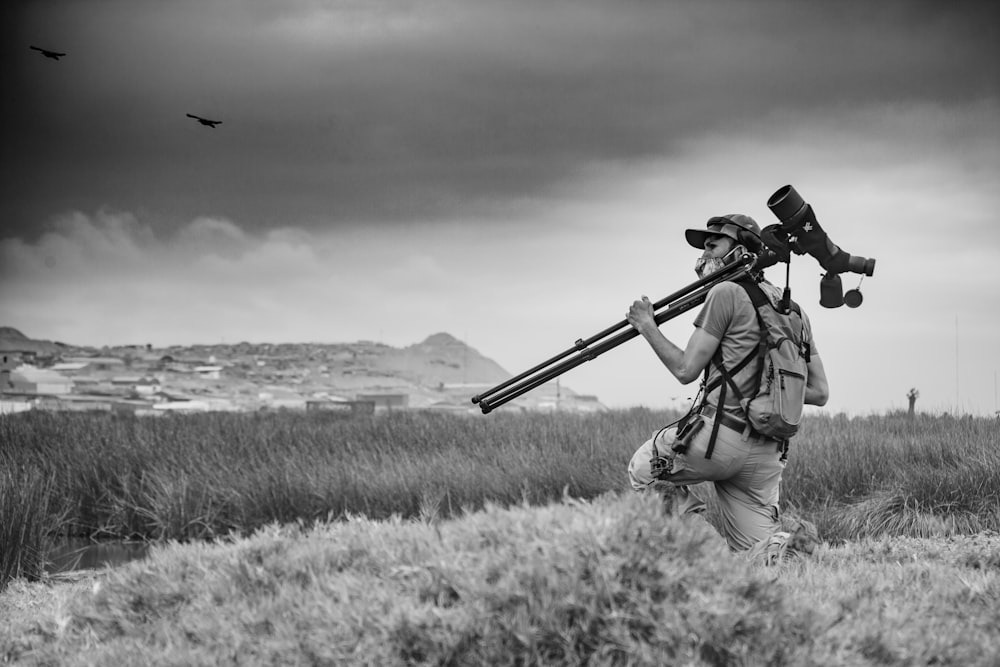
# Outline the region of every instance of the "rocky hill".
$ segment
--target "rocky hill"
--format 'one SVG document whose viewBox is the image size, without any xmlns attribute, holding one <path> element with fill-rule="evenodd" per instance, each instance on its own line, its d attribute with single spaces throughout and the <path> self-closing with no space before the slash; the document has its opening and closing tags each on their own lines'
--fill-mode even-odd
<svg viewBox="0 0 1000 667">
<path fill-rule="evenodd" d="M 33 352 L 39 355 L 49 355 L 60 354 L 71 347 L 61 343 L 43 340 L 35 340 L 28 337 L 18 330 L 12 327 L 2 326 L 0 330 L 0 352 Z"/>
</svg>

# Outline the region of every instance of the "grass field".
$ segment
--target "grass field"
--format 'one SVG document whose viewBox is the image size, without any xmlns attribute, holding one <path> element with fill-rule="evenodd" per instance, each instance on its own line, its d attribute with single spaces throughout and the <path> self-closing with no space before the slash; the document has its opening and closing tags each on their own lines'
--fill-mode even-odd
<svg viewBox="0 0 1000 667">
<path fill-rule="evenodd" d="M 5 592 L 0 611 L 17 609 L 27 588 L 38 601 L 0 636 L 0 656 L 40 664 L 763 664 L 995 664 L 1000 644 L 1000 455 L 997 420 L 897 415 L 851 419 L 811 417 L 794 443 L 782 491 L 788 513 L 815 521 L 827 543 L 808 559 L 760 569 L 725 551 L 724 543 L 704 521 L 662 517 L 654 500 L 627 492 L 624 468 L 634 448 L 671 416 L 636 409 L 592 416 L 499 414 L 475 418 L 400 412 L 368 420 L 335 420 L 299 415 L 209 415 L 149 420 L 30 412 L 0 419 Z M 147 538 L 157 543 L 149 559 L 91 576 L 86 585 L 29 584 L 48 542 L 61 534 Z"/>
</svg>

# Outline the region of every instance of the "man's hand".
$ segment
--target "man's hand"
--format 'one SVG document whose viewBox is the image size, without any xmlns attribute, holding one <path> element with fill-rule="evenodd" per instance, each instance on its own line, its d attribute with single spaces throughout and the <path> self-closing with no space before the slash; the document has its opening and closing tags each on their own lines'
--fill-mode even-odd
<svg viewBox="0 0 1000 667">
<path fill-rule="evenodd" d="M 645 295 L 641 300 L 637 300 L 633 302 L 626 317 L 627 321 L 642 335 L 646 335 L 647 332 L 658 328 L 654 318 L 654 312 L 653 305 Z"/>
</svg>

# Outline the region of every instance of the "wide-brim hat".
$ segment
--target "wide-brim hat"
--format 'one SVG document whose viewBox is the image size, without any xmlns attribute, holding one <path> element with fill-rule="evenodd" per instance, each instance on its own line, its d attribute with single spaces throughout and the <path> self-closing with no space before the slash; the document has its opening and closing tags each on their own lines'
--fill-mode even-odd
<svg viewBox="0 0 1000 667">
<path fill-rule="evenodd" d="M 759 241 L 760 237 L 760 229 L 756 222 L 750 217 L 742 214 L 731 214 L 709 218 L 705 229 L 686 229 L 685 238 L 690 245 L 700 250 L 704 248 L 705 242 L 711 235 L 724 235 L 739 243 L 739 232 L 743 230 L 752 233 Z"/>
</svg>

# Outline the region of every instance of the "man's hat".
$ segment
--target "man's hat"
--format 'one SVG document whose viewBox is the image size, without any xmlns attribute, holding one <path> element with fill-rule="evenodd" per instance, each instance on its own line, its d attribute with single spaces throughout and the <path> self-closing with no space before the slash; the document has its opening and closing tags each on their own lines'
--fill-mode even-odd
<svg viewBox="0 0 1000 667">
<path fill-rule="evenodd" d="M 700 250 L 704 248 L 705 242 L 710 235 L 722 235 L 731 238 L 735 241 L 747 246 L 749 250 L 756 252 L 759 248 L 760 241 L 760 229 L 756 222 L 750 217 L 742 214 L 731 214 L 710 218 L 707 223 L 707 229 L 686 229 L 685 238 L 690 245 Z M 740 231 L 748 232 L 756 242 L 757 247 L 749 247 L 754 242 L 747 242 L 746 235 L 741 240 Z"/>
</svg>

